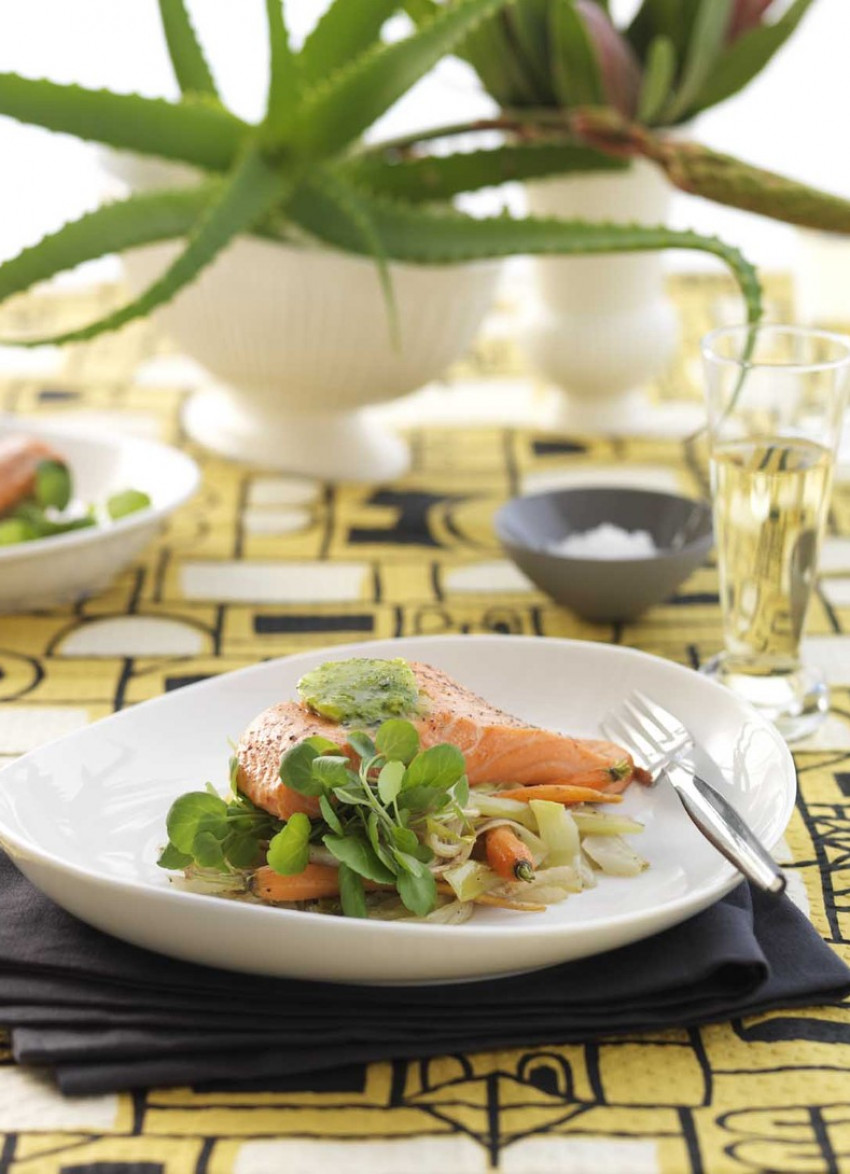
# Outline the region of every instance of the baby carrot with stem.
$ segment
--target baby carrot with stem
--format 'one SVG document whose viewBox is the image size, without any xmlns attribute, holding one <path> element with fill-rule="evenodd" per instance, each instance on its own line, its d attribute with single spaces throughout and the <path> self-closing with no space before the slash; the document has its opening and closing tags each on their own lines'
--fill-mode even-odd
<svg viewBox="0 0 850 1174">
<path fill-rule="evenodd" d="M 509 880 L 521 880 L 529 882 L 534 879 L 533 857 L 528 847 L 508 825 L 501 824 L 488 830 L 485 835 L 485 848 L 487 863 L 500 877 Z"/>
</svg>

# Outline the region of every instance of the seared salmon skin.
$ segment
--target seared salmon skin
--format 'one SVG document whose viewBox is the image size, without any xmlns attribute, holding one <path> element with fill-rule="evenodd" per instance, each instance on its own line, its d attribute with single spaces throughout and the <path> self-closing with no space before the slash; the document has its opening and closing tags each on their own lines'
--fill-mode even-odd
<svg viewBox="0 0 850 1174">
<path fill-rule="evenodd" d="M 634 778 L 646 779 L 623 748 L 598 739 L 581 739 L 535 727 L 499 709 L 456 682 L 443 671 L 422 663 L 410 662 L 422 696 L 422 712 L 409 718 L 417 728 L 423 749 L 442 742 L 457 746 L 465 756 L 470 784 L 497 783 L 528 785 L 562 782 L 580 783 L 598 790 L 620 791 Z M 280 757 L 295 744 L 313 735 L 322 735 L 348 752 L 346 727 L 312 712 L 299 702 L 280 702 L 259 714 L 242 735 L 237 748 L 237 786 L 251 801 L 283 820 L 298 811 L 312 816 L 319 815 L 318 800 L 292 791 L 279 780 Z"/>
</svg>

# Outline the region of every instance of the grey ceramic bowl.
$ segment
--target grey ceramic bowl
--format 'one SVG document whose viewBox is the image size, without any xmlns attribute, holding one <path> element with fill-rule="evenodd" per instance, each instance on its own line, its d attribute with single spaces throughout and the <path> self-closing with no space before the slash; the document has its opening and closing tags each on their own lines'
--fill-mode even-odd
<svg viewBox="0 0 850 1174">
<path fill-rule="evenodd" d="M 554 491 L 512 499 L 497 513 L 494 524 L 499 540 L 520 569 L 545 593 L 587 619 L 612 621 L 631 619 L 650 606 L 663 602 L 706 558 L 712 544 L 711 511 L 707 504 L 671 494 L 627 488 L 580 488 Z M 594 529 L 605 522 L 629 531 L 644 530 L 651 534 L 658 552 L 651 556 L 614 559 L 589 558 L 551 552 L 548 547 L 570 535 Z"/>
</svg>

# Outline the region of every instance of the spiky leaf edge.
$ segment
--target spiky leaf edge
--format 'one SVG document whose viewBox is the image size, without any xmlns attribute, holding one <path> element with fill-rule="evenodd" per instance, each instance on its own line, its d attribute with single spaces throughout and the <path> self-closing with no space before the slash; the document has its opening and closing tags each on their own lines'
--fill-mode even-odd
<svg viewBox="0 0 850 1174">
<path fill-rule="evenodd" d="M 216 101 L 220 100 L 215 81 L 183 0 L 158 0 L 160 18 L 173 70 L 183 95 L 204 94 Z"/>
<path fill-rule="evenodd" d="M 213 202 L 205 207 L 182 252 L 161 277 L 135 300 L 103 318 L 87 325 L 58 335 L 34 339 L 13 340 L 11 344 L 24 346 L 55 345 L 84 341 L 103 333 L 114 330 L 170 301 L 180 290 L 193 281 L 237 234 L 249 228 L 285 197 L 290 179 L 268 164 L 258 150 L 252 148 L 241 159 Z"/>
<path fill-rule="evenodd" d="M 11 73 L 1 73 L 0 78 L 0 115 L 120 149 L 182 162 L 208 170 L 226 172 L 244 145 L 251 128 L 230 112 L 203 99 L 186 100 L 175 103 L 164 100 L 52 82 L 44 79 L 27 79 Z"/>
</svg>

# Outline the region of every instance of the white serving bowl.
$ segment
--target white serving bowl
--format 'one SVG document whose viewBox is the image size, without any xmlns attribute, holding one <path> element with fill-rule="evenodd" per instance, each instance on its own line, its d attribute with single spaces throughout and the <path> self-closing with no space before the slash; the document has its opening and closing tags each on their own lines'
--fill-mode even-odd
<svg viewBox="0 0 850 1174">
<path fill-rule="evenodd" d="M 152 506 L 105 525 L 0 548 L 0 612 L 30 610 L 71 602 L 104 588 L 151 541 L 167 517 L 195 492 L 199 479 L 198 467 L 189 457 L 166 445 L 133 437 L 97 434 L 43 427 L 23 418 L 0 418 L 0 434 L 25 433 L 50 443 L 67 461 L 73 474 L 74 498 L 86 503 L 101 502 L 112 493 L 131 487 L 149 494 Z"/>
</svg>

